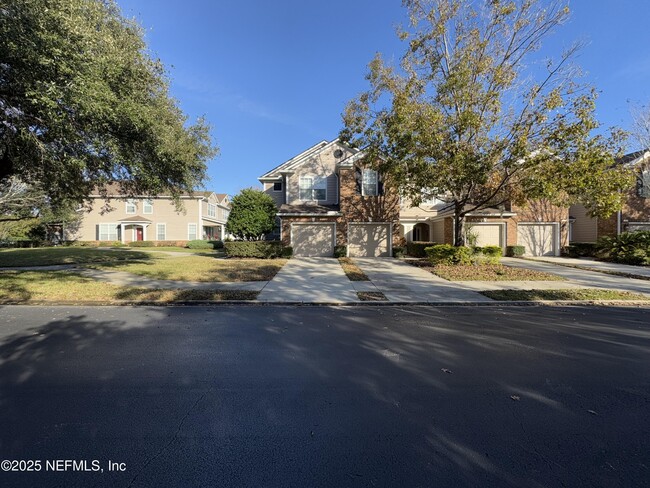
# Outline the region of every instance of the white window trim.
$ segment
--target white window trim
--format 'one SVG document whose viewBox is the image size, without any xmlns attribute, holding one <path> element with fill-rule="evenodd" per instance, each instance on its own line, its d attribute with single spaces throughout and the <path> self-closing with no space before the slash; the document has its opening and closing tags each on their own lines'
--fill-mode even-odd
<svg viewBox="0 0 650 488">
<path fill-rule="evenodd" d="M 187 231 L 188 233 L 188 240 L 194 240 L 199 239 L 198 234 L 198 225 L 195 223 L 188 223 Z M 191 234 L 190 230 L 191 226 L 194 226 L 194 238 L 190 238 Z"/>
<path fill-rule="evenodd" d="M 156 240 L 158 241 L 162 241 L 167 240 L 166 237 L 166 223 L 157 223 L 156 226 Z M 163 239 L 160 239 L 159 236 L 159 227 L 162 226 L 163 230 L 163 235 L 164 235 Z"/>
<path fill-rule="evenodd" d="M 125 206 L 125 213 L 128 215 L 135 215 L 137 211 L 137 208 L 135 200 L 131 199 L 126 201 Z M 133 207 L 133 211 L 131 213 L 129 210 L 130 205 L 131 206 Z"/>
<path fill-rule="evenodd" d="M 207 216 L 213 218 L 217 218 L 217 206 L 216 204 L 208 203 L 207 210 Z"/>
<path fill-rule="evenodd" d="M 299 176 L 298 195 L 300 201 L 327 201 L 327 178 L 318 176 L 310 175 L 302 175 L 304 176 Z M 311 193 L 311 199 L 303 199 L 301 193 L 302 187 L 300 182 L 304 179 L 310 179 L 311 181 L 310 189 Z M 313 198 L 314 196 L 314 190 L 324 190 L 325 194 L 323 199 L 317 199 Z M 317 182 L 322 184 L 324 186 L 316 186 Z"/>
<path fill-rule="evenodd" d="M 118 223 L 100 223 L 96 225 L 100 226 L 99 227 L 98 232 L 98 237 L 97 235 L 99 241 L 115 241 L 120 240 L 120 227 Z M 115 233 L 116 238 L 114 239 L 101 239 L 102 235 L 101 228 L 103 226 L 113 226 Z M 109 232 L 106 234 L 110 236 Z"/>
<path fill-rule="evenodd" d="M 148 215 L 153 214 L 153 200 L 149 199 L 145 199 L 143 202 L 143 214 L 147 214 Z M 147 208 L 149 208 L 149 211 L 147 211 Z"/>
<path fill-rule="evenodd" d="M 364 196 L 379 196 L 379 175 L 377 171 L 369 168 L 363 168 L 362 171 L 362 182 L 361 180 L 362 194 Z M 367 172 L 373 172 L 375 175 L 375 180 L 374 187 L 375 185 L 375 190 L 374 194 L 366 194 L 365 187 L 366 185 L 365 180 L 365 176 Z"/>
</svg>

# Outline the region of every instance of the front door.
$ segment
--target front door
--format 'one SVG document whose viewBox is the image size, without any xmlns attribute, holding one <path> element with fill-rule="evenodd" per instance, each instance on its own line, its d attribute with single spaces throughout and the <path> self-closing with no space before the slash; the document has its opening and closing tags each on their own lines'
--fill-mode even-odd
<svg viewBox="0 0 650 488">
<path fill-rule="evenodd" d="M 136 240 L 139 241 L 143 241 L 143 228 L 141 227 L 137 227 L 136 230 Z"/>
</svg>

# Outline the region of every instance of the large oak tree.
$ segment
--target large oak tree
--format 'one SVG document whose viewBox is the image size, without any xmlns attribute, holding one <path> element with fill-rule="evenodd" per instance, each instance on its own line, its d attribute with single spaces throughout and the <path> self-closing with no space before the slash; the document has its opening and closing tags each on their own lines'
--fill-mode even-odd
<svg viewBox="0 0 650 488">
<path fill-rule="evenodd" d="M 205 177 L 206 161 L 216 154 L 216 148 L 211 144 L 208 125 L 202 119 L 191 125 L 167 90 L 169 82 L 162 64 L 148 53 L 141 28 L 136 22 L 124 18 L 113 0 L 0 0 L 0 182 L 16 179 L 44 193 L 51 205 L 71 201 L 81 203 L 94 187 L 110 182 L 119 182 L 126 194 L 170 194 L 175 196 L 198 187 Z"/>
<path fill-rule="evenodd" d="M 347 104 L 341 137 L 364 149 L 380 170 L 388 174 L 403 194 L 417 205 L 423 197 L 436 196 L 447 202 L 455 211 L 455 245 L 464 245 L 464 218 L 471 211 L 541 198 L 563 206 L 580 200 L 596 215 L 608 215 L 621 206 L 622 190 L 630 184 L 630 173 L 615 163 L 615 156 L 621 151 L 622 134 L 614 129 L 610 135 L 596 134 L 599 125 L 594 115 L 596 91 L 582 82 L 578 72 L 571 62 L 578 47 L 569 48 L 555 59 L 542 60 L 535 56 L 541 44 L 569 15 L 568 7 L 557 1 L 517 0 L 510 1 L 490 0 L 471 2 L 460 0 L 404 0 L 411 23 L 398 33 L 408 46 L 398 66 L 388 65 L 379 53 L 369 65 L 370 89 Z"/>
</svg>

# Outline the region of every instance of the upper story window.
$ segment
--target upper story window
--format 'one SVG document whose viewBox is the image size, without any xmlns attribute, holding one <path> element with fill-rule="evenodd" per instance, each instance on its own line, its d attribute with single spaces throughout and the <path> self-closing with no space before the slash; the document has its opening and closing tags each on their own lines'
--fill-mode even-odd
<svg viewBox="0 0 650 488">
<path fill-rule="evenodd" d="M 208 217 L 216 218 L 217 212 L 217 206 L 214 204 L 212 204 L 208 203 L 207 213 Z"/>
<path fill-rule="evenodd" d="M 300 177 L 299 182 L 299 199 L 303 201 L 326 200 L 327 191 L 326 190 L 326 179 L 319 177 L 306 176 L 304 177 Z"/>
<path fill-rule="evenodd" d="M 127 200 L 126 205 L 126 214 L 135 214 L 136 212 L 136 205 L 134 200 Z"/>
<path fill-rule="evenodd" d="M 370 169 L 363 169 L 362 176 L 362 194 L 365 196 L 374 196 L 378 195 L 378 175 L 377 171 Z"/>
<path fill-rule="evenodd" d="M 143 213 L 146 214 L 153 214 L 153 201 L 149 199 L 145 199 L 143 203 Z"/>
<path fill-rule="evenodd" d="M 283 190 L 282 185 L 282 181 L 278 181 L 273 183 L 273 191 L 276 192 L 280 192 Z"/>
<path fill-rule="evenodd" d="M 637 182 L 637 195 L 642 198 L 650 198 L 650 170 L 644 170 L 639 174 Z"/>
</svg>

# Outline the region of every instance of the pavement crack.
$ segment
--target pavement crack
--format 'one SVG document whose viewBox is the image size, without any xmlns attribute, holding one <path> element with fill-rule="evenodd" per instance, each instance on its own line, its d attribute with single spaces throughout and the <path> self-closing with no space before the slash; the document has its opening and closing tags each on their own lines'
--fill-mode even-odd
<svg viewBox="0 0 650 488">
<path fill-rule="evenodd" d="M 127 488 L 131 488 L 139 476 L 149 465 L 163 454 L 175 441 L 177 439 L 181 429 L 186 420 L 195 408 L 205 397 L 206 393 L 203 393 L 189 408 L 186 413 L 180 421 L 171 439 L 152 456 L 147 459 L 131 480 Z"/>
</svg>

